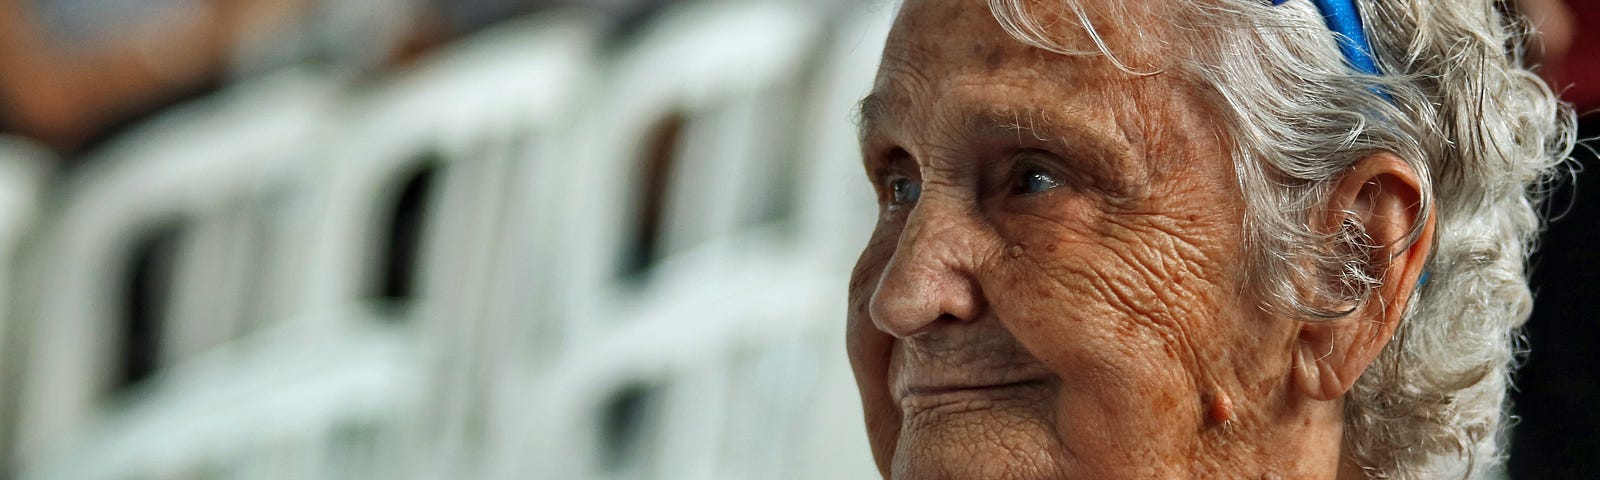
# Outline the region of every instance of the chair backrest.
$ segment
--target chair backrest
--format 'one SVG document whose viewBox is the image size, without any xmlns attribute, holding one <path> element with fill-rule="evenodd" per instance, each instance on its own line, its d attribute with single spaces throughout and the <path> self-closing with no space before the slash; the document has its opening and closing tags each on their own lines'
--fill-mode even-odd
<svg viewBox="0 0 1600 480">
<path fill-rule="evenodd" d="M 881 55 L 897 9 L 889 2 L 853 2 L 838 11 L 841 21 L 831 35 L 826 55 L 815 73 L 808 94 L 811 99 L 800 148 L 804 166 L 797 176 L 800 220 L 797 243 L 806 246 L 809 254 L 818 255 L 826 261 L 844 259 L 853 263 L 877 220 L 876 194 L 864 175 L 855 116 L 859 103 L 871 91 Z"/>
<path fill-rule="evenodd" d="M 677 146 L 689 188 L 665 198 L 661 257 L 645 280 L 598 295 L 594 301 L 609 308 L 577 309 L 574 317 L 593 329 L 571 342 L 549 375 L 521 398 L 537 402 L 523 410 L 537 413 L 515 425 L 541 434 L 517 448 L 533 452 L 531 473 L 548 478 L 865 478 L 875 477 L 842 337 L 843 293 L 852 261 L 875 217 L 873 197 L 862 175 L 850 111 L 868 91 L 894 10 L 852 11 L 833 33 L 819 64 L 807 53 L 805 65 L 821 68 L 813 75 L 797 76 L 802 107 L 784 111 L 778 101 L 744 117 L 722 111 L 743 129 L 715 119 L 696 124 L 692 110 L 680 110 L 683 129 L 704 128 L 707 135 L 746 136 L 722 147 Z M 796 197 L 794 234 L 746 228 L 753 197 L 718 191 L 719 186 L 762 186 L 761 174 L 778 175 L 799 185 L 779 194 Z M 751 128 L 766 114 L 805 116 L 781 134 L 794 140 L 800 164 L 785 168 L 779 155 L 721 156 L 720 151 L 760 152 L 764 134 Z M 630 191 L 628 180 L 643 175 L 625 161 L 610 160 L 612 174 L 596 174 L 614 189 L 581 188 L 582 192 Z M 589 201 L 582 210 L 602 219 L 630 219 L 638 210 L 594 208 Z M 746 209 L 719 223 L 717 209 L 728 205 Z M 669 40 L 645 36 L 646 42 L 669 52 Z M 628 240 L 629 234 L 613 231 L 614 239 Z M 645 78 L 665 84 L 660 73 Z M 681 142 L 702 140 L 685 133 Z M 628 148 L 624 141 L 605 151 Z M 573 288 L 593 288 L 580 281 Z"/>
<path fill-rule="evenodd" d="M 545 305 L 566 322 L 561 344 L 575 348 L 616 323 L 606 310 L 625 302 L 630 288 L 644 282 L 652 265 L 762 223 L 782 207 L 785 170 L 795 159 L 790 145 L 802 74 L 812 56 L 824 23 L 814 6 L 778 0 L 689 2 L 669 9 L 623 46 L 607 71 L 611 81 L 591 103 L 596 107 L 581 117 L 574 162 L 556 176 L 565 184 L 554 204 L 565 205 L 553 250 L 563 252 L 556 264 L 545 269 L 559 287 Z"/>
<path fill-rule="evenodd" d="M 813 461 L 787 467 L 793 478 L 876 478 L 877 472 L 866 437 L 857 387 L 848 360 L 843 328 L 846 312 L 845 291 L 854 263 L 878 219 L 874 192 L 864 175 L 854 115 L 859 102 L 870 92 L 882 52 L 897 10 L 890 2 L 850 2 L 838 11 L 841 20 L 831 35 L 826 56 L 814 78 L 810 115 L 802 149 L 805 166 L 798 177 L 800 225 L 795 241 L 804 248 L 796 252 L 798 261 L 817 266 L 822 284 L 829 285 L 831 296 L 819 306 L 811 321 L 819 322 L 816 379 L 804 398 L 803 420 L 794 431 L 789 455 Z"/>
<path fill-rule="evenodd" d="M 695 250 L 714 258 L 718 248 L 706 248 L 761 220 L 766 188 L 783 174 L 773 168 L 785 154 L 798 84 L 821 29 L 819 13 L 809 7 L 780 1 L 686 3 L 669 9 L 613 52 L 603 78 L 581 96 L 583 109 L 572 112 L 577 124 L 560 141 L 539 147 L 548 159 L 527 164 L 532 168 L 519 175 L 513 212 L 539 212 L 512 219 L 500 258 L 507 267 L 488 287 L 495 295 L 489 306 L 493 327 L 483 334 L 483 350 L 501 357 L 480 373 L 491 395 L 487 422 L 495 433 L 488 473 L 491 478 L 522 478 L 528 434 L 525 425 L 541 416 L 525 407 L 528 392 L 545 383 L 552 365 L 564 355 L 582 350 L 620 320 L 610 309 L 633 289 L 620 274 L 643 233 L 655 234 L 652 256 L 682 255 Z M 644 232 L 644 216 L 654 216 L 655 232 Z M 654 173 L 646 164 L 658 160 Z"/>
<path fill-rule="evenodd" d="M 33 228 L 53 160 L 49 152 L 22 139 L 0 136 L 0 472 L 9 470 L 12 425 L 18 415 L 15 409 L 18 398 L 21 368 L 24 362 L 24 346 L 27 341 L 14 300 L 22 297 L 39 287 L 24 289 L 29 279 L 17 271 L 22 245 Z"/>
<path fill-rule="evenodd" d="M 256 265 L 271 248 L 262 232 L 275 227 L 265 215 L 283 208 L 273 202 L 292 190 L 299 169 L 308 167 L 300 149 L 314 143 L 319 123 L 335 89 L 315 73 L 296 71 L 273 76 L 167 115 L 112 146 L 77 173 L 54 196 L 25 271 L 41 288 L 23 307 L 29 326 L 18 448 L 29 462 L 49 462 L 82 435 L 97 416 L 97 409 L 123 384 L 140 379 L 154 370 L 215 347 L 255 326 L 249 324 L 252 305 L 258 305 Z M 169 270 L 157 287 L 136 292 L 125 281 L 129 275 Z"/>
<path fill-rule="evenodd" d="M 545 252 L 511 244 L 535 239 L 557 210 L 533 200 L 546 194 L 522 179 L 549 177 L 554 167 L 572 160 L 566 153 L 569 120 L 592 76 L 603 22 L 585 10 L 547 11 L 502 24 L 455 43 L 358 99 L 340 120 L 351 127 L 327 154 L 331 166 L 320 181 L 308 243 L 296 263 L 305 266 L 298 281 L 304 295 L 293 302 L 307 318 L 337 319 L 317 312 L 363 310 L 407 327 L 424 340 L 422 376 L 430 387 L 416 400 L 410 424 L 403 426 L 406 475 L 418 478 L 451 478 L 470 474 L 486 436 L 499 433 L 481 422 L 482 412 L 497 407 L 490 401 L 502 361 L 521 340 L 489 325 L 495 309 L 507 307 L 536 287 L 519 266 Z"/>
<path fill-rule="evenodd" d="M 320 179 L 309 241 L 301 263 L 307 266 L 296 308 L 306 312 L 343 308 L 354 302 L 422 296 L 440 297 L 438 290 L 478 288 L 480 283 L 462 284 L 460 263 L 482 262 L 484 237 L 496 232 L 512 168 L 519 167 L 526 149 L 549 140 L 540 136 L 565 119 L 550 114 L 571 99 L 570 84 L 581 81 L 594 43 L 595 20 L 565 13 L 556 18 L 541 16 L 466 39 L 357 98 L 338 121 L 354 127 L 341 131 L 341 141 L 323 153 L 329 166 Z M 402 285 L 386 285 L 385 269 L 408 268 L 384 264 L 397 208 L 407 190 L 421 194 L 420 248 L 414 252 L 419 263 Z"/>
</svg>

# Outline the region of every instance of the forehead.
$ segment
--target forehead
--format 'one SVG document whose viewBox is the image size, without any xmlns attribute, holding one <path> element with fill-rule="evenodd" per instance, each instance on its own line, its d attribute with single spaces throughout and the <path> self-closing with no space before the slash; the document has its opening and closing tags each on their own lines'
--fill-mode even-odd
<svg viewBox="0 0 1600 480">
<path fill-rule="evenodd" d="M 946 106 L 997 107 L 1024 105 L 1056 107 L 1071 102 L 1091 109 L 1096 101 L 1110 101 L 1107 89 L 1135 81 L 1139 76 L 1120 71 L 1102 53 L 1083 23 L 1090 23 L 1102 42 L 1126 65 L 1154 66 L 1164 43 L 1155 36 L 1161 25 L 1158 7 L 1128 7 L 1127 3 L 1160 3 L 1083 0 L 1075 9 L 1062 0 L 1021 0 L 1021 10 L 1049 30 L 1042 33 L 1056 46 L 1076 53 L 1064 54 L 1031 45 L 1009 34 L 983 0 L 906 0 L 890 34 L 872 96 L 863 105 L 863 127 L 873 127 L 885 119 L 936 103 Z"/>
</svg>

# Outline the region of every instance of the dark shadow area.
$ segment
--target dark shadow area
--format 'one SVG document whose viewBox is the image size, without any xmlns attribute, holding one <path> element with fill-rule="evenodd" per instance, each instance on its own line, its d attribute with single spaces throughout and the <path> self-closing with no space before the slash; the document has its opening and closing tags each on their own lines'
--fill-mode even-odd
<svg viewBox="0 0 1600 480">
<path fill-rule="evenodd" d="M 646 452 L 641 452 L 641 447 L 650 444 L 644 436 L 649 433 L 650 414 L 661 392 L 659 388 L 643 383 L 630 385 L 618 390 L 607 402 L 602 412 L 601 422 L 602 464 L 607 471 L 614 472 L 626 471 L 645 460 Z"/>
<path fill-rule="evenodd" d="M 1535 307 L 1525 328 L 1530 350 L 1525 363 L 1515 376 L 1514 411 L 1521 421 L 1513 428 L 1508 469 L 1513 479 L 1563 479 L 1600 478 L 1600 363 L 1600 251 L 1594 243 L 1600 236 L 1600 171 L 1600 159 L 1590 150 L 1580 147 L 1574 155 L 1583 170 L 1574 181 L 1564 181 L 1550 198 L 1548 210 L 1557 217 L 1551 224 L 1533 258 L 1531 282 L 1535 295 Z M 1600 137 L 1600 115 L 1588 115 L 1580 125 L 1580 138 Z"/>
<path fill-rule="evenodd" d="M 641 184 L 634 190 L 640 192 L 635 209 L 638 215 L 634 218 L 627 244 L 624 248 L 620 276 L 625 279 L 636 280 L 642 277 L 657 260 L 661 252 L 661 239 L 667 198 L 686 122 L 680 114 L 663 118 L 652 130 L 640 158 Z"/>
<path fill-rule="evenodd" d="M 161 351 L 161 339 L 169 307 L 168 302 L 173 286 L 174 269 L 184 230 L 183 222 L 173 221 L 149 230 L 135 245 L 129 258 L 122 297 L 123 318 L 121 338 L 116 357 L 118 370 L 114 384 L 119 390 L 131 387 L 153 374 L 159 366 Z"/>
<path fill-rule="evenodd" d="M 380 242 L 381 271 L 373 296 L 391 305 L 400 305 L 416 298 L 419 292 L 419 263 L 428 217 L 440 169 L 436 154 L 427 154 L 419 169 L 407 176 L 395 199 L 386 235 Z"/>
</svg>

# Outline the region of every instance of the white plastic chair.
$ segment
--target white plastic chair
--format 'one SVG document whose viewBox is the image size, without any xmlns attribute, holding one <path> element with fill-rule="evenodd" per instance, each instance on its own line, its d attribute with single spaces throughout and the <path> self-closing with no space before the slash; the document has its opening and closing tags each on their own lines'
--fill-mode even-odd
<svg viewBox="0 0 1600 480">
<path fill-rule="evenodd" d="M 799 174 L 799 223 L 796 254 L 800 262 L 816 266 L 834 294 L 813 320 L 821 322 L 820 359 L 814 391 L 808 401 L 790 454 L 812 461 L 794 466 L 795 478 L 878 478 L 866 437 L 862 409 L 845 347 L 844 326 L 847 305 L 844 293 L 854 264 L 877 219 L 876 197 L 863 172 L 855 114 L 859 102 L 870 92 L 888 33 L 898 9 L 892 2 L 853 3 L 841 9 L 839 21 L 810 91 L 811 105 L 802 153 L 804 167 Z"/>
<path fill-rule="evenodd" d="M 526 395 L 527 409 L 540 414 L 524 427 L 538 433 L 529 450 L 528 470 L 535 478 L 804 478 L 806 459 L 795 455 L 806 418 L 807 405 L 819 391 L 818 374 L 832 338 L 815 318 L 831 312 L 842 300 L 831 278 L 804 265 L 774 257 L 769 249 L 728 247 L 714 253 L 741 266 L 730 270 L 693 253 L 670 261 L 662 275 L 674 281 L 659 283 L 622 314 L 629 317 L 603 341 L 563 358 L 542 388 Z M 628 392 L 644 392 L 631 409 L 635 415 L 615 419 L 617 402 L 629 399 Z M 607 424 L 626 421 L 636 433 L 607 439 Z"/>
<path fill-rule="evenodd" d="M 234 350 L 206 353 L 169 370 L 142 386 L 136 400 L 114 408 L 71 452 L 71 459 L 31 470 L 26 478 L 72 480 L 219 478 L 306 479 L 391 478 L 404 473 L 394 454 L 393 427 L 403 422 L 421 385 L 413 340 L 403 330 L 374 321 L 344 323 L 336 331 L 316 322 L 289 323 L 238 342 Z"/>
<path fill-rule="evenodd" d="M 15 300 L 27 294 L 21 287 L 28 284 L 27 277 L 18 272 L 22 245 L 33 228 L 53 157 L 46 151 L 20 138 L 0 137 L 0 453 L 9 454 L 11 423 L 16 417 L 14 410 L 20 381 L 16 376 L 23 372 L 17 368 L 24 361 L 22 348 L 27 340 L 22 332 Z M 0 469 L 4 468 L 9 459 L 0 459 Z"/>
<path fill-rule="evenodd" d="M 869 88 L 893 8 L 849 20 L 829 45 L 816 86 L 783 93 L 810 78 L 801 68 L 762 70 L 789 60 L 808 64 L 819 32 L 806 31 L 803 51 L 773 48 L 754 31 L 782 31 L 749 19 L 731 37 L 744 44 L 725 53 L 731 58 L 764 55 L 755 67 L 727 67 L 687 83 L 706 90 L 692 95 L 735 104 L 697 120 L 695 103 L 673 96 L 675 74 L 693 69 L 649 63 L 648 58 L 698 58 L 703 66 L 724 53 L 713 39 L 718 14 L 686 9 L 641 37 L 639 53 L 619 59 L 619 85 L 613 89 L 617 120 L 594 122 L 619 140 L 590 151 L 598 161 L 573 176 L 587 178 L 569 199 L 575 220 L 556 230 L 575 234 L 566 251 L 583 256 L 560 272 L 582 281 L 566 280 L 572 335 L 565 337 L 565 355 L 551 371 L 552 379 L 526 396 L 539 400 L 528 428 L 542 433 L 533 445 L 535 472 L 550 478 L 871 478 L 875 475 L 843 346 L 844 289 L 850 264 L 875 216 L 873 197 L 861 177 L 858 151 L 849 113 Z M 636 285 L 620 286 L 615 275 L 636 210 L 624 193 L 639 191 L 636 162 L 644 136 L 652 122 L 676 112 L 686 119 L 673 193 L 664 208 L 662 260 Z M 656 403 L 646 405 L 637 427 L 646 430 L 632 460 L 609 458 L 600 435 L 610 404 L 637 385 L 654 386 Z M 785 229 L 751 228 L 752 205 L 768 201 L 739 188 L 761 185 L 768 174 L 795 175 L 799 232 L 793 239 Z M 768 170 L 782 164 L 772 145 L 803 145 L 794 173 Z M 813 114 L 777 134 L 759 129 L 765 115 L 792 115 Z M 649 85 L 631 94 L 633 69 Z M 786 97 L 807 108 L 782 110 Z M 741 105 L 764 105 L 768 110 L 739 110 Z M 766 3 L 746 9 L 787 7 Z"/>
<path fill-rule="evenodd" d="M 802 161 L 795 174 L 798 229 L 747 229 L 695 245 L 665 258 L 622 308 L 606 311 L 618 327 L 583 343 L 553 371 L 555 378 L 543 393 L 554 405 L 543 410 L 555 426 L 543 439 L 569 439 L 534 449 L 548 454 L 551 478 L 875 478 L 877 474 L 866 439 L 857 392 L 844 347 L 845 286 L 853 263 L 876 218 L 874 195 L 862 177 L 853 114 L 858 101 L 868 93 L 896 8 L 847 9 L 844 22 L 833 31 L 807 94 L 805 127 L 787 133 L 800 140 Z M 644 429 L 634 459 L 604 458 L 604 439 L 596 436 L 618 394 L 642 384 L 654 389 L 635 428 Z M 695 212 L 693 201 L 669 205 L 669 213 Z M 778 163 L 775 158 L 740 158 L 729 162 Z M 705 168 L 729 168 L 729 164 L 706 164 Z"/>
<path fill-rule="evenodd" d="M 855 117 L 859 103 L 871 91 L 887 36 L 898 9 L 892 2 L 855 3 L 839 10 L 840 24 L 831 36 L 826 55 L 820 64 L 808 93 L 810 107 L 803 132 L 806 140 L 800 143 L 803 168 L 797 178 L 801 198 L 798 202 L 800 223 L 798 243 L 828 262 L 843 259 L 852 263 L 864 245 L 877 219 L 876 196 L 864 173 Z"/>
<path fill-rule="evenodd" d="M 733 0 L 686 3 L 665 12 L 637 36 L 607 71 L 612 80 L 593 102 L 595 108 L 582 117 L 575 161 L 554 177 L 564 183 L 561 198 L 546 203 L 564 206 L 553 251 L 562 252 L 556 263 L 546 269 L 559 287 L 546 304 L 563 323 L 561 348 L 577 348 L 599 337 L 618 320 L 606 310 L 628 300 L 624 257 L 632 253 L 645 201 L 664 201 L 655 251 L 642 253 L 661 259 L 760 223 L 771 197 L 766 189 L 779 174 L 777 161 L 794 151 L 784 141 L 792 132 L 793 106 L 802 100 L 796 89 L 824 24 L 815 8 L 794 2 Z M 643 199 L 648 174 L 642 164 L 661 125 L 681 121 L 672 167 L 667 173 L 664 199 Z"/>
<path fill-rule="evenodd" d="M 19 418 L 18 447 L 29 467 L 47 466 L 79 439 L 99 417 L 98 409 L 113 394 L 114 349 L 120 333 L 119 289 L 136 246 L 150 230 L 176 218 L 186 222 L 176 256 L 170 296 L 155 300 L 166 304 L 159 356 L 161 363 L 170 364 L 219 346 L 252 327 L 249 312 L 256 281 L 253 262 L 271 248 L 260 233 L 272 223 L 259 214 L 277 209 L 270 201 L 289 188 L 305 163 L 297 150 L 314 142 L 319 118 L 335 89 L 313 73 L 289 72 L 234 89 L 215 99 L 164 116 L 109 149 L 62 187 L 29 259 L 27 275 L 41 286 L 25 307 L 29 340 Z"/>
<path fill-rule="evenodd" d="M 17 250 L 35 221 L 46 185 L 46 181 L 53 166 L 53 154 L 23 139 L 0 136 L 0 274 L 0 324 L 0 339 L 6 338 L 6 326 L 12 322 L 11 301 L 11 283 L 16 261 Z M 0 340 L 0 359 L 6 359 L 5 342 Z"/>
<path fill-rule="evenodd" d="M 548 432 L 551 410 L 526 407 L 529 396 L 554 395 L 573 409 L 587 408 L 598 399 L 552 386 L 552 376 L 572 375 L 562 367 L 546 368 L 552 361 L 571 366 L 568 356 L 587 358 L 596 350 L 611 351 L 615 335 L 626 335 L 649 316 L 632 312 L 630 305 L 664 285 L 709 286 L 723 278 L 715 272 L 739 268 L 733 250 L 743 245 L 771 251 L 772 238 L 754 240 L 772 197 L 764 189 L 780 174 L 778 157 L 788 156 L 799 86 L 823 25 L 814 6 L 777 1 L 680 4 L 654 20 L 619 53 L 580 121 L 571 158 L 544 175 L 530 178 L 521 191 L 537 192 L 523 205 L 559 212 L 557 220 L 530 230 L 545 237 L 515 244 L 535 253 L 509 254 L 535 275 L 510 283 L 535 287 L 497 310 L 498 338 L 529 339 L 523 346 L 506 350 L 528 352 L 520 370 L 507 371 L 504 382 L 527 387 L 502 390 L 504 397 L 492 412 L 508 432 L 498 443 L 493 478 L 521 478 L 531 471 L 549 474 L 549 478 L 587 478 L 577 470 L 558 472 L 562 461 L 595 458 L 580 443 L 540 444 L 554 436 L 529 435 L 530 430 Z M 650 279 L 635 285 L 620 277 L 641 210 L 646 173 L 640 164 L 663 123 L 680 122 L 674 156 L 661 207 L 657 257 Z M 669 471 L 691 472 L 705 453 L 684 442 Z M 665 417 L 715 429 L 721 425 L 698 422 L 685 411 Z M 694 378 L 714 385 L 722 375 L 694 373 Z M 695 274 L 670 273 L 674 262 Z M 687 331 L 714 327 L 683 325 Z"/>
<path fill-rule="evenodd" d="M 331 165 L 319 182 L 314 225 L 298 264 L 304 265 L 296 309 L 307 314 L 373 306 L 372 286 L 381 281 L 384 267 L 373 246 L 385 244 L 398 191 L 420 170 L 433 170 L 433 185 L 424 202 L 415 290 L 394 309 L 376 314 L 407 325 L 424 341 L 424 381 L 429 385 L 403 429 L 406 476 L 418 478 L 474 477 L 489 438 L 500 433 L 494 425 L 483 425 L 484 412 L 496 407 L 492 400 L 510 346 L 520 342 L 488 327 L 491 304 L 528 294 L 510 285 L 509 263 L 522 261 L 506 243 L 534 236 L 530 231 L 548 224 L 541 216 L 555 214 L 554 209 L 524 206 L 530 195 L 515 178 L 550 176 L 553 167 L 572 160 L 563 150 L 568 119 L 590 77 L 601 28 L 600 19 L 580 11 L 546 12 L 496 27 L 453 44 L 359 100 L 341 120 L 354 126 L 328 154 Z"/>
</svg>

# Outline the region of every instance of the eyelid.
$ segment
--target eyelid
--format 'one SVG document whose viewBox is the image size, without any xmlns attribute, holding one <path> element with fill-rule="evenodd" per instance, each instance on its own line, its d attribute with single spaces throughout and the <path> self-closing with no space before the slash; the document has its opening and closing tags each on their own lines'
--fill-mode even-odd
<svg viewBox="0 0 1600 480">
<path fill-rule="evenodd" d="M 1007 173 L 1013 179 L 1030 168 L 1037 168 L 1053 175 L 1060 184 L 1051 190 L 1064 187 L 1094 196 L 1115 204 L 1121 204 L 1139 196 L 1138 177 L 1143 174 L 1134 163 L 1136 171 L 1129 172 L 1115 169 L 1124 163 L 1111 163 L 1093 158 L 1029 148 L 1012 155 L 1010 169 Z"/>
<path fill-rule="evenodd" d="M 1017 151 L 1012 157 L 1012 162 L 1014 167 L 1019 164 L 1034 164 L 1045 163 L 1058 164 L 1062 161 L 1060 157 L 1049 151 L 1033 148 L 1025 148 Z"/>
<path fill-rule="evenodd" d="M 897 167 L 901 160 L 910 156 L 903 148 L 897 147 L 887 148 L 863 144 L 862 161 L 867 171 L 875 176 L 879 176 Z"/>
<path fill-rule="evenodd" d="M 920 180 L 920 175 L 914 165 L 908 165 L 911 161 L 909 153 L 898 147 L 876 154 L 870 155 L 866 160 L 869 167 L 869 179 L 883 198 L 887 198 L 891 193 L 889 186 L 894 178 L 905 178 L 915 180 Z"/>
<path fill-rule="evenodd" d="M 1081 188 L 1093 188 L 1092 179 L 1065 158 L 1052 152 L 1038 149 L 1023 149 L 1015 152 L 1009 157 L 1007 168 L 1004 172 L 1001 191 L 1008 195 L 1027 196 L 1042 194 L 1065 187 Z M 1043 175 L 1048 185 L 1034 185 L 1034 175 Z"/>
<path fill-rule="evenodd" d="M 1012 156 L 1008 173 L 1013 178 L 1020 174 L 1030 170 L 1041 170 L 1054 176 L 1066 183 L 1069 173 L 1061 158 L 1051 153 L 1032 149 L 1028 149 L 1018 152 Z"/>
</svg>

